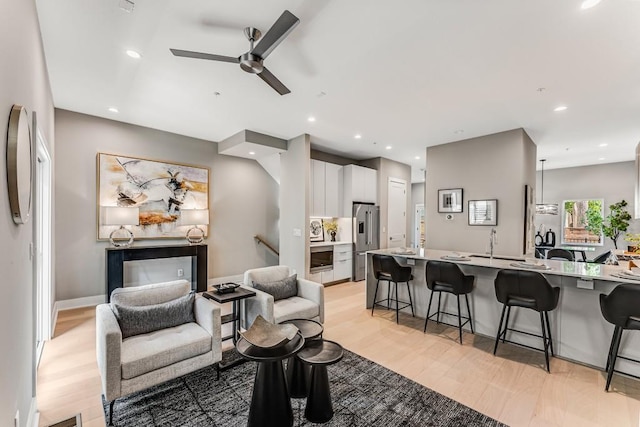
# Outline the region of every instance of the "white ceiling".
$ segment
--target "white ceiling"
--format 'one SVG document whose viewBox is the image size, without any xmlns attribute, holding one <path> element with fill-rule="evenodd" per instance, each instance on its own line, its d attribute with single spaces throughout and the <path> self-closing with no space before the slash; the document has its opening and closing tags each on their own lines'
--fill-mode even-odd
<svg viewBox="0 0 640 427">
<path fill-rule="evenodd" d="M 268 0 L 135 0 L 135 10 L 129 14 L 118 7 L 122 0 L 36 0 L 56 107 L 218 142 L 246 128 L 287 140 L 306 132 L 319 149 L 358 159 L 382 156 L 412 165 L 416 178 L 424 165 L 425 147 L 522 127 L 538 145 L 538 159 L 547 158 L 546 169 L 634 159 L 635 146 L 640 140 L 640 0 L 604 0 L 593 9 L 581 10 L 581 0 Z M 242 28 L 251 25 L 265 32 L 286 8 L 299 17 L 301 22 L 264 63 L 293 93 L 281 97 L 258 77 L 243 72 L 237 64 L 173 57 L 169 47 L 238 57 L 249 49 Z M 128 48 L 141 52 L 142 59 L 133 59 L 124 54 Z M 568 105 L 565 112 L 553 112 L 558 105 Z M 119 108 L 118 114 L 107 111 L 111 106 Z M 317 119 L 313 124 L 306 120 L 310 114 Z"/>
</svg>

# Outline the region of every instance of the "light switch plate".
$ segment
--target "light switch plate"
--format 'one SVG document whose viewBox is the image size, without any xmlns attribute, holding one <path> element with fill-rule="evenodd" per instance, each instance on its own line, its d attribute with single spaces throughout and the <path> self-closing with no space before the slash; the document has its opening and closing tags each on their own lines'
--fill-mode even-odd
<svg viewBox="0 0 640 427">
<path fill-rule="evenodd" d="M 295 228 L 293 230 L 293 236 L 297 237 L 301 237 L 302 233 L 301 234 L 301 229 Z"/>
<path fill-rule="evenodd" d="M 413 259 L 408 259 L 406 260 L 407 264 L 408 265 L 415 265 L 415 260 Z"/>
</svg>

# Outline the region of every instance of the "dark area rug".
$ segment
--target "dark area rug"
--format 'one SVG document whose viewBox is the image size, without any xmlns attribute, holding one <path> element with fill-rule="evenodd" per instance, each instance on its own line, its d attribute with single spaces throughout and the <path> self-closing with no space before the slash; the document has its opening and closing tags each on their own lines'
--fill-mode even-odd
<svg viewBox="0 0 640 427">
<path fill-rule="evenodd" d="M 505 426 L 495 420 L 351 352 L 345 350 L 344 359 L 337 364 L 328 367 L 335 416 L 323 426 L 381 426 L 385 427 L 406 426 L 466 426 Z M 114 425 L 120 427 L 160 426 L 165 427 L 186 426 L 190 427 L 219 426 L 223 427 L 246 426 L 256 366 L 255 362 L 249 362 L 221 373 L 220 380 L 216 381 L 216 371 L 214 367 L 208 367 L 176 379 L 117 400 L 114 409 Z M 304 419 L 305 399 L 292 399 L 295 426 L 316 426 Z M 239 356 L 233 351 L 226 351 L 222 357 L 225 362 Z M 109 405 L 103 401 L 107 422 Z"/>
</svg>

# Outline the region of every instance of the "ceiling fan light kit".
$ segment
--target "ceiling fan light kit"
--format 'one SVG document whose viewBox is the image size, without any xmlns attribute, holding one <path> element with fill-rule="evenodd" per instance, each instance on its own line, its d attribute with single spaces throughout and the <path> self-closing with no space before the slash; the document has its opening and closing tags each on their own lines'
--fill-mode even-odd
<svg viewBox="0 0 640 427">
<path fill-rule="evenodd" d="M 290 93 L 290 90 L 281 82 L 264 66 L 263 62 L 268 56 L 288 35 L 300 22 L 298 18 L 286 9 L 283 13 L 263 37 L 261 31 L 252 27 L 246 27 L 244 30 L 245 37 L 249 40 L 250 46 L 249 50 L 238 57 L 234 57 L 175 49 L 169 49 L 176 56 L 225 62 L 236 63 L 240 65 L 241 69 L 248 73 L 255 74 L 280 94 L 283 95 Z M 254 47 L 255 41 L 259 43 Z"/>
</svg>

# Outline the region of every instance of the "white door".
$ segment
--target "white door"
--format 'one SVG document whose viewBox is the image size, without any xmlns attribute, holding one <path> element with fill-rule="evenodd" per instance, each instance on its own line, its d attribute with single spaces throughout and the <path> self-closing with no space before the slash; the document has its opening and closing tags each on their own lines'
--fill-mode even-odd
<svg viewBox="0 0 640 427">
<path fill-rule="evenodd" d="M 425 211 L 424 204 L 415 204 L 414 230 L 414 243 L 415 247 L 421 248 L 425 248 Z"/>
<path fill-rule="evenodd" d="M 406 247 L 406 203 L 407 199 L 406 192 L 406 181 L 396 178 L 389 178 L 388 187 L 388 248 L 401 247 Z"/>
<path fill-rule="evenodd" d="M 38 363 L 46 340 L 50 339 L 52 330 L 51 321 L 51 192 L 51 160 L 42 134 L 35 128 L 33 131 L 36 136 L 35 189 L 34 207 L 35 261 L 35 304 L 34 311 L 35 315 L 36 361 L 36 368 Z"/>
</svg>

